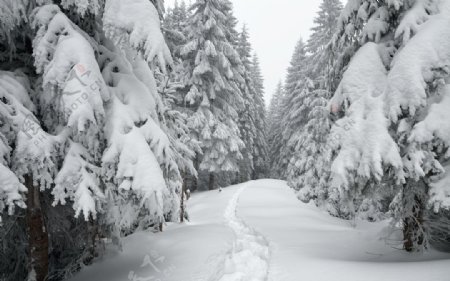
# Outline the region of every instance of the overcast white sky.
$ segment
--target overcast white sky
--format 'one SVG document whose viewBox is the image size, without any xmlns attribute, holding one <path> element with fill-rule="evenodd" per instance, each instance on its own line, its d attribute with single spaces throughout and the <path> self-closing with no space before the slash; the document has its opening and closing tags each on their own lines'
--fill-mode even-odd
<svg viewBox="0 0 450 281">
<path fill-rule="evenodd" d="M 244 22 L 249 29 L 252 44 L 254 49 L 260 58 L 261 66 L 265 81 L 266 94 L 265 95 L 267 105 L 279 81 L 284 79 L 295 45 L 299 38 L 307 39 L 319 6 L 322 0 L 231 0 L 234 6 L 234 12 L 239 21 L 239 31 Z M 171 7 L 176 0 L 165 0 L 166 7 Z"/>
</svg>

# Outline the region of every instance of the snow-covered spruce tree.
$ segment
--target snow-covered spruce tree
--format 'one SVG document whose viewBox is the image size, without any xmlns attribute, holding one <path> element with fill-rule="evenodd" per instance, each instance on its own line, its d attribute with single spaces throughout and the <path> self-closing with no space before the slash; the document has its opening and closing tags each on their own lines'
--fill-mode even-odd
<svg viewBox="0 0 450 281">
<path fill-rule="evenodd" d="M 227 14 L 227 29 L 230 31 L 227 38 L 237 52 L 241 62 L 236 69 L 240 72 L 239 74 L 242 78 L 239 85 L 241 91 L 243 104 L 239 107 L 236 107 L 239 118 L 237 123 L 240 133 L 240 137 L 245 146 L 241 149 L 242 159 L 239 163 L 239 172 L 236 173 L 233 183 L 238 183 L 250 180 L 254 169 L 253 160 L 253 155 L 252 151 L 254 147 L 254 143 L 256 131 L 253 115 L 254 110 L 253 93 L 254 91 L 252 87 L 250 73 L 250 58 L 251 48 L 248 31 L 244 25 L 241 32 L 237 32 L 237 19 L 234 15 L 231 1 L 229 1 L 230 5 L 230 10 Z M 224 180 L 221 184 L 228 185 L 231 184 Z"/>
<path fill-rule="evenodd" d="M 342 3 L 338 0 L 324 0 L 321 4 L 318 14 L 314 21 L 315 25 L 312 29 L 312 33 L 307 43 L 306 48 L 310 54 L 305 75 L 310 80 L 310 84 L 309 92 L 303 101 L 303 105 L 308 113 L 304 127 L 297 128 L 298 134 L 294 134 L 290 142 L 295 143 L 295 147 L 287 169 L 287 174 L 288 184 L 295 189 L 300 191 L 299 198 L 305 202 L 315 199 L 317 205 L 323 205 L 328 197 L 328 187 L 331 163 L 330 146 L 327 144 L 330 126 L 329 113 L 327 106 L 327 101 L 331 96 L 329 81 L 328 77 L 331 64 L 332 53 L 327 48 L 334 34 L 338 17 L 342 8 Z"/>
<path fill-rule="evenodd" d="M 188 196 L 188 182 L 197 179 L 197 171 L 194 165 L 194 160 L 197 153 L 201 153 L 200 144 L 192 137 L 191 130 L 188 125 L 189 114 L 193 114 L 185 105 L 186 86 L 182 84 L 183 74 L 183 68 L 181 64 L 175 64 L 170 76 L 164 75 L 158 75 L 162 80 L 159 84 L 159 92 L 162 98 L 163 115 L 160 117 L 164 131 L 168 134 L 169 139 L 174 148 L 175 158 L 178 168 L 181 172 L 183 177 L 183 186 L 180 204 L 180 220 L 183 222 L 186 216 L 185 207 L 185 201 Z"/>
<path fill-rule="evenodd" d="M 43 189 L 50 186 L 50 178 L 54 175 L 55 157 L 50 157 L 51 153 L 55 153 L 53 139 L 41 129 L 34 114 L 36 108 L 30 98 L 31 89 L 28 78 L 22 73 L 16 72 L 1 71 L 0 76 L 0 134 L 2 141 L 1 151 L 2 155 L 1 172 L 2 185 L 0 189 L 0 211 L 3 217 L 0 223 L 2 245 L 0 269 L 1 269 L 0 277 L 5 280 L 26 279 L 28 269 L 34 270 L 35 274 L 43 280 L 47 275 L 48 261 L 48 245 L 47 232 L 44 227 L 41 204 L 39 198 L 39 190 L 33 182 L 33 175 L 36 176 L 36 182 L 43 184 Z M 23 176 L 16 173 L 16 161 L 20 159 L 20 155 L 27 155 L 30 151 L 29 157 L 34 156 L 32 165 L 36 165 L 30 172 Z M 41 154 L 33 144 L 42 142 L 44 146 Z M 35 260 L 33 264 L 25 265 L 30 259 Z M 25 221 L 15 214 L 26 216 Z M 27 133 L 36 138 L 29 139 Z M 23 131 L 25 126 L 32 129 Z M 27 212 L 20 209 L 28 207 Z M 21 231 L 28 232 L 21 236 Z M 28 257 L 26 251 L 30 251 Z M 24 245 L 29 244 L 28 248 Z"/>
<path fill-rule="evenodd" d="M 133 231 L 140 224 L 144 227 L 157 226 L 166 219 L 178 220 L 179 196 L 181 191 L 180 158 L 178 149 L 161 117 L 165 111 L 157 91 L 152 69 L 157 69 L 156 65 L 164 71 L 167 63 L 171 63 L 171 57 L 160 30 L 158 11 L 149 1 L 109 1 L 60 1 L 58 6 L 48 1 L 5 1 L 1 11 L 7 14 L 1 22 L 9 36 L 1 36 L 1 45 L 14 51 L 2 54 L 1 68 L 12 72 L 2 72 L 1 92 L 4 96 L 1 114 L 2 150 L 2 175 L 10 183 L 1 189 L 1 211 L 8 207 L 10 215 L 14 210 L 13 206 L 27 207 L 26 220 L 16 220 L 15 224 L 27 224 L 29 257 L 21 263 L 29 268 L 15 268 L 16 272 L 6 271 L 6 277 L 15 280 L 27 269 L 36 280 L 64 278 L 65 273 L 79 267 L 78 263 L 88 263 L 93 257 L 99 236 L 110 237 L 114 228 L 116 233 Z M 79 225 L 75 236 L 63 236 L 64 232 L 71 233 L 75 221 Z M 23 68 L 29 79 L 14 69 Z M 61 220 L 50 224 L 53 217 Z M 103 24 L 104 30 L 100 29 L 96 22 Z M 65 249 L 58 241 L 67 246 L 75 246 Z M 23 212 L 16 207 L 15 212 Z M 81 215 L 84 219 L 76 220 Z"/>
<path fill-rule="evenodd" d="M 302 201 L 307 202 L 314 200 L 318 206 L 325 205 L 329 196 L 328 192 L 330 172 L 331 148 L 328 142 L 330 129 L 329 111 L 327 107 L 330 92 L 325 89 L 324 77 L 320 77 L 315 81 L 308 79 L 304 80 L 306 85 L 302 92 L 303 99 L 299 110 L 303 111 L 305 115 L 301 125 L 296 128 L 296 134 L 295 132 L 287 142 L 293 146 L 293 151 L 289 159 L 286 174 L 289 186 L 299 191 L 298 196 Z M 290 110 L 296 110 L 295 107 Z"/>
<path fill-rule="evenodd" d="M 297 153 L 303 153 L 299 150 L 304 140 L 304 128 L 307 122 L 310 109 L 306 103 L 306 99 L 310 96 L 314 86 L 313 81 L 307 77 L 307 65 L 305 62 L 309 59 L 305 57 L 303 72 L 304 77 L 299 77 L 300 79 L 291 93 L 286 92 L 285 97 L 283 101 L 284 105 L 283 109 L 286 110 L 283 116 L 282 124 L 290 124 L 285 128 L 283 129 L 282 136 L 283 145 L 280 150 L 280 163 L 279 169 L 281 169 L 283 177 L 289 181 L 293 179 L 297 171 L 292 165 L 296 162 Z"/>
<path fill-rule="evenodd" d="M 338 209 L 341 215 L 353 217 L 356 212 L 361 213 L 370 218 L 376 219 L 379 213 L 383 211 L 381 204 L 392 191 L 384 191 L 382 181 L 385 175 L 402 179 L 402 164 L 398 147 L 389 133 L 389 122 L 384 113 L 384 101 L 385 95 L 384 91 L 387 85 L 387 71 L 382 59 L 382 53 L 386 51 L 386 45 L 369 42 L 359 49 L 352 59 L 331 102 L 331 111 L 338 111 L 341 105 L 345 108 L 345 116 L 337 121 L 331 132 L 331 146 L 338 152 L 331 167 L 333 180 L 332 187 L 339 189 L 339 197 L 340 205 Z"/>
<path fill-rule="evenodd" d="M 244 82 L 241 74 L 243 70 L 239 55 L 229 40 L 233 36 L 230 28 L 229 19 L 231 11 L 231 4 L 226 0 L 198 0 L 192 5 L 193 14 L 189 19 L 189 41 L 182 49 L 185 66 L 185 84 L 190 87 L 186 100 L 195 111 L 189 119 L 189 126 L 193 128 L 196 139 L 201 143 L 203 155 L 197 155 L 201 160 L 199 168 L 208 174 L 209 178 L 208 188 L 213 189 L 216 185 L 216 177 L 222 173 L 234 173 L 239 171 L 238 161 L 242 159 L 241 149 L 244 147 L 236 121 L 238 117 L 237 111 L 243 103 L 240 85 Z"/>
<path fill-rule="evenodd" d="M 282 82 L 280 81 L 277 86 L 275 93 L 274 93 L 270 102 L 267 120 L 268 142 L 269 148 L 269 152 L 270 164 L 271 170 L 269 171 L 270 177 L 275 178 L 281 178 L 281 173 L 277 166 L 279 161 L 279 151 L 280 147 L 279 143 L 282 135 L 282 119 L 284 110 L 283 105 L 283 101 L 285 93 L 284 87 Z"/>
<path fill-rule="evenodd" d="M 340 143 L 340 151 L 333 165 L 335 176 L 341 186 L 345 186 L 346 194 L 351 194 L 346 205 L 350 206 L 355 203 L 355 196 L 365 200 L 358 206 L 368 209 L 379 206 L 383 198 L 392 199 L 392 193 L 397 193 L 391 205 L 394 210 L 395 221 L 402 225 L 404 237 L 404 248 L 409 251 L 427 246 L 427 230 L 424 221 L 427 204 L 445 201 L 445 191 L 437 179 L 445 174 L 446 144 L 444 138 L 431 128 L 436 123 L 434 119 L 435 110 L 444 100 L 446 84 L 448 80 L 448 52 L 445 48 L 448 44 L 448 2 L 424 1 L 377 3 L 364 4 L 357 1 L 350 1 L 341 17 L 340 34 L 344 36 L 339 39 L 342 43 L 344 38 L 352 38 L 355 45 L 363 45 L 353 57 L 330 107 L 335 112 L 344 103 L 347 117 L 341 120 L 349 119 L 354 116 L 352 128 Z M 377 135 L 361 143 L 356 136 L 350 137 L 353 131 L 370 130 L 372 132 L 377 131 Z M 370 157 L 361 157 L 361 151 L 367 151 Z M 369 140 L 372 144 L 370 151 L 366 144 Z M 438 203 L 433 211 L 439 211 Z M 368 69 L 366 65 L 371 65 L 373 69 Z M 362 184 L 366 185 L 362 188 L 357 188 Z M 395 180 L 399 185 L 392 185 Z M 358 81 L 366 81 L 359 85 Z"/>
<path fill-rule="evenodd" d="M 337 29 L 331 44 L 328 46 L 329 52 L 334 54 L 333 63 L 329 77 L 330 86 L 332 90 L 336 90 L 345 70 L 351 59 L 357 50 L 368 41 L 377 43 L 381 41 L 385 42 L 390 40 L 398 24 L 398 20 L 403 11 L 403 0 L 397 1 L 353 0 L 349 0 L 343 9 L 337 23 Z"/>
<path fill-rule="evenodd" d="M 302 128 L 306 123 L 308 113 L 304 103 L 304 99 L 308 94 L 311 87 L 311 81 L 306 77 L 307 69 L 308 55 L 306 49 L 306 45 L 301 38 L 297 44 L 294 51 L 286 79 L 284 96 L 281 102 L 281 113 L 280 134 L 272 142 L 271 153 L 273 162 L 276 170 L 280 177 L 284 179 L 287 177 L 287 167 L 291 157 L 295 150 L 296 140 L 300 132 L 299 128 Z"/>
<path fill-rule="evenodd" d="M 108 170 L 111 183 L 131 192 L 120 194 L 119 200 L 126 203 L 123 210 L 115 210 L 125 214 L 120 219 L 119 226 L 123 224 L 128 227 L 135 227 L 134 217 L 138 218 L 140 225 L 144 226 L 161 224 L 164 220 L 177 220 L 178 216 L 182 180 L 178 164 L 182 163 L 178 154 L 183 152 L 176 149 L 181 147 L 171 134 L 168 127 L 169 123 L 165 122 L 164 115 L 167 111 L 157 91 L 153 71 L 148 65 L 156 56 L 159 68 L 165 73 L 166 63 L 172 64 L 170 53 L 159 28 L 159 20 L 153 6 L 144 1 L 145 6 L 131 5 L 123 1 L 107 2 L 104 16 L 104 27 L 106 35 L 120 46 L 125 55 L 119 56 L 120 52 L 115 46 L 105 46 L 102 58 L 103 72 L 108 85 L 115 91 L 116 99 L 111 107 L 120 118 L 108 122 L 106 126 L 110 141 L 103 159 L 103 166 L 116 168 L 116 176 Z M 123 200 L 124 195 L 141 202 L 138 209 L 129 203 L 130 200 Z M 132 18 L 122 17 L 124 11 L 138 15 Z M 119 31 L 130 29 L 129 25 L 134 27 L 129 35 Z M 140 193 L 144 200 L 135 197 L 135 193 Z M 113 189 L 109 196 L 115 194 Z M 123 100 L 126 92 L 127 98 Z"/>
<path fill-rule="evenodd" d="M 255 113 L 254 117 L 256 130 L 256 134 L 254 142 L 253 155 L 254 172 L 252 176 L 253 180 L 260 178 L 268 177 L 268 163 L 269 159 L 268 154 L 267 118 L 266 106 L 264 98 L 264 82 L 261 71 L 258 57 L 255 53 L 252 58 L 252 62 L 250 72 L 254 93 Z"/>
<path fill-rule="evenodd" d="M 308 74 L 307 76 L 316 83 L 316 88 L 323 89 L 329 91 L 334 91 L 333 84 L 334 77 L 332 77 L 333 73 L 333 66 L 339 56 L 333 51 L 333 41 L 337 28 L 337 24 L 343 7 L 340 0 L 325 0 L 320 4 L 320 9 L 314 20 L 314 24 L 311 35 L 307 42 L 306 48 L 310 55 L 310 60 L 314 62 L 309 65 Z M 328 93 L 327 100 L 331 97 L 332 93 Z"/>
<path fill-rule="evenodd" d="M 446 112 L 450 77 L 449 65 L 450 61 L 450 26 L 450 5 L 448 1 L 417 1 L 410 6 L 406 6 L 406 10 L 395 33 L 396 38 L 402 43 L 402 47 L 394 58 L 388 78 L 388 84 L 386 105 L 388 114 L 396 129 L 396 139 L 401 150 L 406 180 L 396 200 L 396 219 L 403 223 L 404 248 L 409 251 L 422 248 L 427 246 L 429 235 L 428 225 L 424 223 L 428 206 L 437 214 L 440 210 L 448 210 L 448 188 L 445 183 L 448 170 L 449 127 L 444 120 L 448 117 Z"/>
<path fill-rule="evenodd" d="M 326 98 L 330 93 L 326 90 L 318 88 L 311 91 L 304 101 L 305 106 L 309 108 L 309 112 L 307 117 L 308 121 L 304 127 L 300 129 L 301 133 L 297 140 L 294 153 L 290 161 L 287 172 L 289 185 L 299 191 L 298 196 L 302 201 L 307 202 L 311 200 L 315 200 L 316 204 L 320 206 L 325 204 L 329 196 L 328 193 L 331 161 L 331 150 L 328 144 L 329 131 L 331 125 L 329 119 L 329 112 L 327 109 L 328 100 Z"/>
<path fill-rule="evenodd" d="M 183 45 L 186 44 L 187 36 L 187 21 L 189 14 L 188 8 L 184 0 L 180 2 L 176 1 L 173 8 L 169 8 L 167 12 L 164 17 L 163 25 L 163 29 L 165 34 L 167 43 L 174 59 L 176 65 L 178 60 L 182 61 L 180 52 Z"/>
<path fill-rule="evenodd" d="M 314 19 L 314 25 L 311 29 L 312 33 L 309 38 L 307 44 L 307 50 L 312 54 L 318 54 L 325 50 L 326 46 L 330 43 L 330 41 L 335 33 L 337 21 L 343 8 L 342 4 L 340 0 L 323 0 L 319 8 L 317 15 Z"/>
<path fill-rule="evenodd" d="M 176 0 L 174 7 L 169 9 L 164 19 L 163 26 L 169 47 L 174 58 L 173 69 L 169 77 L 162 75 L 162 83 L 160 83 L 160 91 L 164 100 L 166 110 L 165 119 L 168 124 L 169 129 L 174 135 L 173 139 L 179 142 L 177 151 L 181 151 L 184 159 L 180 159 L 184 163 L 180 163 L 183 174 L 183 194 L 185 194 L 189 188 L 194 190 L 197 189 L 197 172 L 198 166 L 193 164 L 197 153 L 202 153 L 198 143 L 192 136 L 192 128 L 189 127 L 188 116 L 192 114 L 192 110 L 186 106 L 185 97 L 188 91 L 188 87 L 183 82 L 183 61 L 181 53 L 181 49 L 187 42 L 187 21 L 189 14 L 188 8 L 183 0 L 180 5 Z M 184 201 L 185 195 L 182 196 L 180 218 L 184 221 Z"/>
<path fill-rule="evenodd" d="M 102 104 L 109 99 L 96 59 L 93 47 L 84 32 L 75 26 L 71 20 L 64 14 L 58 6 L 49 4 L 36 8 L 32 15 L 32 26 L 35 32 L 33 40 L 33 52 L 35 72 L 43 78 L 34 100 L 38 109 L 39 120 L 47 133 L 56 139 L 56 151 L 47 151 L 47 155 L 54 157 L 59 165 L 52 168 L 54 175 L 50 174 L 47 179 L 47 189 L 51 190 L 53 205 L 71 203 L 76 220 L 81 214 L 87 223 L 86 229 L 87 233 L 90 224 L 97 218 L 97 213 L 104 198 L 101 185 L 101 172 L 100 165 L 103 147 L 103 131 L 105 112 Z M 16 172 L 20 175 L 29 175 L 33 168 L 39 166 L 34 163 L 34 156 L 30 150 L 25 153 L 20 153 L 20 161 L 15 162 L 20 170 Z M 46 249 L 41 246 L 42 256 L 38 259 L 31 257 L 33 263 L 31 268 L 36 271 L 37 279 L 45 277 L 46 271 L 39 261 L 44 259 Z M 37 175 L 33 171 L 31 184 L 28 188 L 35 198 L 39 198 L 39 190 L 44 191 L 42 183 L 38 184 Z M 86 255 L 92 255 L 91 249 L 95 247 L 95 234 L 90 232 L 89 241 L 86 245 Z M 41 152 L 41 145 L 47 146 L 46 142 L 40 145 L 38 144 L 33 148 Z M 30 237 L 34 236 L 37 231 L 30 228 Z M 31 200 L 26 203 L 30 214 Z M 33 220 L 37 220 L 38 215 L 33 211 Z M 54 265 L 50 265 L 50 270 L 54 269 Z M 32 243 L 30 238 L 30 248 Z"/>
<path fill-rule="evenodd" d="M 330 140 L 330 145 L 336 153 L 332 167 L 332 187 L 329 192 L 331 201 L 337 202 L 335 214 L 346 217 L 353 217 L 356 212 L 363 217 L 371 219 L 376 219 L 388 210 L 387 206 L 398 189 L 396 184 L 403 180 L 403 173 L 398 146 L 389 131 L 390 124 L 384 113 L 385 90 L 387 86 L 387 76 L 391 61 L 396 51 L 396 43 L 393 39 L 393 35 L 398 24 L 398 19 L 403 10 L 398 10 L 397 2 L 388 3 L 372 1 L 349 1 L 345 7 L 338 21 L 338 29 L 333 41 L 332 49 L 336 53 L 335 62 L 331 76 L 331 88 L 338 87 L 330 104 L 331 113 L 338 116 L 345 115 L 332 128 Z"/>
<path fill-rule="evenodd" d="M 242 150 L 243 159 L 240 161 L 240 165 L 238 182 L 245 182 L 250 180 L 254 172 L 254 163 L 253 159 L 256 136 L 256 130 L 255 119 L 256 115 L 255 90 L 253 86 L 251 74 L 251 48 L 248 31 L 245 24 L 239 36 L 239 39 L 237 45 L 237 50 L 244 67 L 244 71 L 243 76 L 245 83 L 241 85 L 241 88 L 243 96 L 244 105 L 239 113 L 239 125 L 241 136 L 245 146 Z"/>
<path fill-rule="evenodd" d="M 26 119 L 28 115 L 33 116 L 32 111 L 36 110 L 29 96 L 29 82 L 24 74 L 2 71 L 0 73 L 0 87 L 1 101 L 0 105 L 1 115 L 0 114 L 1 125 L 0 129 L 1 161 L 0 166 L 2 182 L 2 187 L 0 190 L 0 210 L 6 210 L 9 215 L 13 214 L 17 206 L 25 208 L 23 193 L 27 191 L 25 187 L 11 169 L 12 165 L 11 153 L 16 142 L 17 135 L 21 128 L 21 123 Z M 17 111 L 20 114 L 12 114 Z M 0 215 L 0 223 L 2 222 Z"/>
</svg>

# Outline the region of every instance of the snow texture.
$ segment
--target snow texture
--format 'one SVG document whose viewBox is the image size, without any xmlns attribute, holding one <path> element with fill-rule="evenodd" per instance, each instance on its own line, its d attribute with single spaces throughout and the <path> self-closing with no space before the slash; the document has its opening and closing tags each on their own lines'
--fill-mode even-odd
<svg viewBox="0 0 450 281">
<path fill-rule="evenodd" d="M 15 206 L 25 208 L 24 199 L 22 195 L 26 192 L 26 189 L 15 172 L 15 167 L 13 167 L 14 157 L 14 151 L 13 147 L 17 145 L 16 150 L 20 151 L 22 147 L 20 143 L 16 143 L 19 134 L 26 130 L 26 125 L 31 123 L 34 118 L 32 111 L 34 111 L 34 106 L 29 97 L 29 82 L 22 73 L 18 72 L 14 73 L 12 72 L 0 71 L 0 161 L 0 181 L 2 184 L 0 188 L 0 215 L 6 208 L 9 214 L 13 213 Z M 35 126 L 34 129 L 39 129 Z"/>
<path fill-rule="evenodd" d="M 162 130 L 159 123 L 156 108 L 156 98 L 157 92 L 153 74 L 141 56 L 134 57 L 129 49 L 126 53 L 112 47 L 111 50 L 102 47 L 100 60 L 104 66 L 102 73 L 112 95 L 111 99 L 106 109 L 106 119 L 105 134 L 108 141 L 107 148 L 102 157 L 104 175 L 112 191 L 116 189 L 125 194 L 136 194 L 141 202 L 140 206 L 149 212 L 151 221 L 163 221 L 164 209 L 166 205 L 166 197 L 176 201 L 177 195 L 169 192 L 175 192 L 168 189 L 162 168 L 177 169 L 169 139 Z M 122 209 L 118 225 L 122 227 L 130 227 L 136 220 L 140 208 L 136 208 L 132 211 L 125 206 L 126 210 Z M 177 201 L 170 205 L 172 210 L 176 214 Z"/>
<path fill-rule="evenodd" d="M 160 67 L 165 73 L 167 64 L 173 64 L 172 58 L 170 52 L 160 28 L 160 20 L 158 12 L 151 2 L 147 0 L 106 0 L 105 10 L 103 18 L 103 27 L 106 34 L 116 45 L 123 46 L 130 46 L 142 54 L 147 62 L 152 62 L 156 57 Z"/>
<path fill-rule="evenodd" d="M 384 114 L 384 92 L 387 81 L 387 71 L 380 56 L 379 49 L 385 46 L 367 42 L 354 56 L 331 102 L 331 110 L 335 112 L 339 111 L 342 105 L 348 107 L 346 116 L 338 121 L 332 129 L 331 136 L 335 136 L 333 146 L 340 148 L 339 152 L 332 165 L 332 174 L 335 186 L 349 186 L 349 181 L 357 181 L 350 172 L 355 172 L 356 176 L 366 179 L 373 177 L 379 181 L 383 174 L 383 165 L 390 165 L 399 170 L 402 166 L 402 161 L 397 146 L 388 131 L 389 122 Z"/>
<path fill-rule="evenodd" d="M 239 196 L 245 188 L 245 184 L 233 196 L 225 210 L 225 219 L 229 226 L 233 231 L 235 235 L 235 239 L 231 252 L 226 256 L 224 264 L 219 278 L 214 277 L 219 281 L 232 281 L 236 280 L 249 281 L 262 281 L 267 280 L 269 269 L 270 251 L 268 241 L 245 223 L 245 222 L 236 215 Z"/>
<path fill-rule="evenodd" d="M 410 39 L 406 45 L 395 58 L 392 64 L 392 68 L 388 77 L 388 82 L 389 86 L 387 100 L 389 107 L 389 114 L 392 121 L 396 122 L 403 109 L 408 110 L 411 115 L 414 115 L 417 109 L 426 105 L 427 94 L 426 92 L 427 82 L 432 82 L 439 74 L 439 69 L 448 70 L 450 63 L 450 30 L 450 6 L 449 1 L 442 1 L 440 9 L 440 13 L 429 17 L 429 20 L 421 25 L 416 35 Z"/>
<path fill-rule="evenodd" d="M 141 278 L 136 280 L 193 281 L 220 280 L 216 270 L 229 268 L 231 274 L 236 268 L 248 274 L 253 270 L 252 278 L 247 278 L 242 275 L 230 275 L 231 280 L 260 280 L 293 281 L 304 280 L 327 281 L 337 280 L 356 281 L 397 281 L 404 278 L 409 281 L 447 281 L 450 273 L 449 265 L 450 255 L 431 250 L 420 254 L 410 254 L 396 249 L 402 242 L 400 236 L 393 239 L 379 239 L 380 233 L 385 233 L 386 221 L 372 223 L 356 220 L 356 226 L 351 226 L 348 221 L 331 217 L 312 204 L 304 204 L 298 201 L 293 190 L 288 187 L 284 181 L 270 180 L 260 180 L 225 188 L 221 193 L 217 191 L 194 193 L 188 203 L 191 221 L 182 225 L 174 224 L 167 227 L 165 233 L 140 232 L 124 238 L 124 249 L 122 253 L 113 252 L 103 257 L 101 261 L 90 267 L 85 268 L 69 281 L 113 281 L 134 280 L 129 276 Z M 265 271 L 253 266 L 257 264 L 252 253 L 265 253 L 268 240 L 270 244 L 270 271 L 267 277 L 259 279 Z M 246 252 L 250 255 L 243 262 L 248 266 L 244 269 L 241 264 L 234 268 L 234 260 L 228 264 L 224 262 L 224 257 L 231 258 L 233 253 L 242 254 Z M 229 220 L 223 221 L 224 212 L 230 214 L 238 233 L 230 230 Z M 230 243 L 243 246 L 241 251 L 229 252 Z M 248 251 L 250 245 L 244 241 L 253 242 L 255 252 Z M 154 262 L 155 267 L 145 266 L 149 258 Z M 237 211 L 239 219 L 232 214 Z M 235 204 L 238 195 L 240 200 Z M 245 242 L 240 245 L 237 241 Z"/>
<path fill-rule="evenodd" d="M 104 197 L 100 187 L 100 168 L 94 164 L 100 159 L 100 142 L 105 113 L 102 102 L 109 100 L 109 93 L 104 82 L 90 41 L 85 33 L 78 29 L 56 5 L 46 5 L 36 9 L 33 13 L 33 27 L 38 31 L 33 43 L 33 53 L 37 73 L 42 74 L 43 78 L 42 84 L 43 91 L 39 98 L 41 106 L 48 109 L 43 111 L 45 126 L 58 138 L 57 147 L 65 151 L 63 166 L 59 170 L 55 178 L 55 185 L 52 191 L 55 200 L 53 204 L 66 204 L 67 198 L 74 202 L 73 207 L 77 218 L 82 212 L 86 221 L 92 213 L 95 218 L 98 208 L 98 204 Z"/>
</svg>

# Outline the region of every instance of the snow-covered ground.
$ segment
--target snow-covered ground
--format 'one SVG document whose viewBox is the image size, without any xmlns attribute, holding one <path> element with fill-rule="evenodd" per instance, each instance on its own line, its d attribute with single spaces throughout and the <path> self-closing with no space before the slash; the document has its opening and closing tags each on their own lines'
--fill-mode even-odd
<svg viewBox="0 0 450 281">
<path fill-rule="evenodd" d="M 145 232 L 135 234 L 125 239 L 122 252 L 111 252 L 95 264 L 82 270 L 71 281 L 148 281 L 152 280 L 169 281 L 291 281 L 372 281 L 446 281 L 450 280 L 450 255 L 432 251 L 420 254 L 408 254 L 395 248 L 395 242 L 380 239 L 387 222 L 378 223 L 356 222 L 356 228 L 346 221 L 331 217 L 311 204 L 302 204 L 283 181 L 271 180 L 259 180 L 227 188 L 220 192 L 216 191 L 194 194 L 189 201 L 190 222 L 182 225 L 174 224 L 168 225 L 163 233 L 156 234 Z"/>
</svg>

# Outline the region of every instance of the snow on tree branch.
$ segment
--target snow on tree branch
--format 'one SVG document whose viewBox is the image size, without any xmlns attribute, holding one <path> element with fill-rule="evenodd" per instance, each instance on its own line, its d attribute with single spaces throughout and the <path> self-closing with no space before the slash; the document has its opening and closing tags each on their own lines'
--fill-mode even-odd
<svg viewBox="0 0 450 281">
<path fill-rule="evenodd" d="M 426 89 L 428 82 L 432 82 L 439 74 L 440 70 L 447 71 L 450 64 L 450 42 L 448 39 L 450 36 L 450 10 L 448 1 L 444 1 L 441 5 L 441 13 L 430 17 L 428 21 L 422 24 L 418 33 L 412 38 L 394 59 L 392 69 L 388 77 L 389 83 L 389 93 L 387 97 L 390 105 L 390 117 L 395 123 L 404 108 L 413 116 L 419 107 L 425 106 L 427 97 Z"/>
<path fill-rule="evenodd" d="M 430 196 L 429 203 L 433 209 L 434 212 L 438 213 L 442 209 L 450 210 L 450 165 L 447 164 L 444 168 L 445 172 L 438 176 L 436 180 L 430 184 L 430 190 L 429 192 Z"/>
<path fill-rule="evenodd" d="M 67 8 L 73 7 L 76 9 L 77 13 L 84 17 L 87 12 L 89 12 L 95 15 L 99 15 L 104 4 L 104 0 L 61 0 L 61 4 L 64 9 L 69 9 Z"/>
<path fill-rule="evenodd" d="M 32 113 L 22 105 L 26 105 L 32 108 L 32 104 L 28 96 L 27 90 L 22 84 L 19 77 L 15 73 L 0 71 L 0 122 L 3 126 L 0 126 L 0 182 L 2 183 L 0 187 L 0 215 L 6 207 L 10 215 L 14 212 L 15 205 L 25 209 L 25 205 L 22 194 L 26 192 L 26 189 L 11 169 L 11 156 L 12 149 L 11 145 L 16 145 L 12 141 L 21 128 L 21 123 L 26 115 Z M 0 222 L 1 224 L 1 215 Z"/>
<path fill-rule="evenodd" d="M 156 57 L 162 71 L 166 73 L 166 64 L 172 65 L 173 63 L 169 48 L 167 46 L 161 30 L 158 12 L 152 3 L 147 0 L 107 0 L 103 19 L 104 23 L 104 29 L 107 36 L 113 41 L 120 46 L 128 45 L 142 54 L 147 62 L 152 62 Z"/>
<path fill-rule="evenodd" d="M 438 8 L 438 1 L 432 0 L 416 0 L 411 9 L 409 9 L 403 17 L 395 33 L 395 37 L 403 36 L 403 44 L 406 44 L 407 41 L 418 32 L 419 26 L 428 20 L 430 14 L 437 12 Z"/>
<path fill-rule="evenodd" d="M 38 95 L 40 106 L 46 109 L 42 112 L 45 124 L 50 132 L 59 138 L 59 147 L 64 161 L 55 178 L 55 185 L 52 191 L 55 199 L 53 204 L 65 204 L 67 199 L 72 199 L 76 217 L 82 212 L 87 221 L 90 214 L 95 217 L 98 207 L 96 203 L 104 199 L 100 187 L 100 168 L 94 165 L 100 161 L 102 151 L 100 150 L 105 113 L 102 102 L 109 100 L 110 96 L 102 77 L 97 61 L 94 54 L 94 49 L 86 35 L 78 28 L 54 5 L 46 5 L 35 9 L 33 16 L 33 26 L 37 31 L 33 42 L 36 71 L 43 75 L 42 87 L 44 91 Z"/>
<path fill-rule="evenodd" d="M 166 206 L 168 194 L 175 191 L 169 189 L 166 183 L 163 168 L 171 171 L 178 170 L 169 140 L 159 126 L 156 110 L 156 100 L 157 91 L 153 75 L 147 64 L 141 56 L 133 57 L 131 51 L 126 51 L 125 55 L 120 51 L 114 48 L 110 50 L 102 47 L 100 60 L 104 66 L 102 72 L 112 94 L 111 100 L 107 109 L 107 119 L 105 131 L 108 142 L 107 147 L 102 159 L 105 178 L 110 188 L 118 187 L 120 194 L 135 194 L 148 214 L 146 216 L 152 223 L 165 221 L 163 217 Z M 119 206 L 119 212 L 128 217 L 118 223 L 120 227 L 130 227 L 132 223 L 136 221 L 139 211 L 126 206 Z M 177 202 L 167 205 L 178 206 Z M 172 209 L 173 213 L 177 213 L 176 209 Z M 176 195 L 171 198 L 176 201 Z"/>
<path fill-rule="evenodd" d="M 28 20 L 27 15 L 27 10 L 28 0 L 3 0 L 0 6 L 0 41 L 7 42 L 11 47 L 12 43 L 11 32 L 19 25 L 23 22 L 25 22 Z"/>
<path fill-rule="evenodd" d="M 345 187 L 357 180 L 353 175 L 366 180 L 373 177 L 379 181 L 383 174 L 383 165 L 390 165 L 398 170 L 402 168 L 402 163 L 397 146 L 388 132 L 388 121 L 384 114 L 383 94 L 386 86 L 386 80 L 387 71 L 380 56 L 380 49 L 385 47 L 374 43 L 366 43 L 354 56 L 342 80 L 336 93 L 331 102 L 332 108 L 339 108 L 343 103 L 348 105 L 346 117 L 340 119 L 332 129 L 331 135 L 339 136 L 338 141 L 339 153 L 332 165 L 332 174 L 335 186 Z"/>
</svg>

